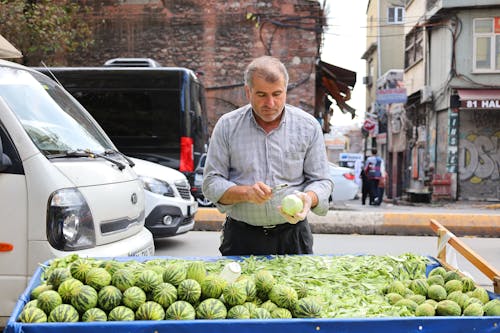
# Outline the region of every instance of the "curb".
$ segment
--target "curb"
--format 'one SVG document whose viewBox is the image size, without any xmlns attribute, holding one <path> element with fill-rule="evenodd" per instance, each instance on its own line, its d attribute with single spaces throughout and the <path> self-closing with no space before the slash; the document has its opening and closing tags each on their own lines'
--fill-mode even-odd
<svg viewBox="0 0 500 333">
<path fill-rule="evenodd" d="M 308 218 L 313 233 L 322 234 L 347 234 L 382 235 L 436 236 L 429 224 L 430 219 L 434 219 L 440 223 L 457 236 L 500 237 L 500 214 L 470 213 L 410 213 L 342 211 L 329 211 L 327 216 L 318 216 L 311 213 Z M 195 226 L 193 230 L 202 231 L 220 231 L 226 216 L 214 208 L 200 208 L 195 215 Z"/>
</svg>

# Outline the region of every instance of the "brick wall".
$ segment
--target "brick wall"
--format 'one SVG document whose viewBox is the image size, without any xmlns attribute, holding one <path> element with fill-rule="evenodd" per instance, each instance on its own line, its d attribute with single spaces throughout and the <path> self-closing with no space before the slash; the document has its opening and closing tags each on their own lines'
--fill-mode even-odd
<svg viewBox="0 0 500 333">
<path fill-rule="evenodd" d="M 318 51 L 321 37 L 322 12 L 318 1 L 300 0 L 229 1 L 201 0 L 167 0 L 161 1 L 135 0 L 123 1 L 86 1 L 93 9 L 90 19 L 95 31 L 95 46 L 67 56 L 67 66 L 100 66 L 108 59 L 118 57 L 147 57 L 155 59 L 163 65 L 186 67 L 203 73 L 201 79 L 207 89 L 207 104 L 210 131 L 220 115 L 247 103 L 243 89 L 243 71 L 250 60 L 257 56 L 268 54 L 278 57 L 286 64 L 290 75 L 290 89 L 288 95 L 288 103 L 301 107 L 309 113 L 314 113 L 315 75 L 315 62 L 319 55 Z"/>
</svg>

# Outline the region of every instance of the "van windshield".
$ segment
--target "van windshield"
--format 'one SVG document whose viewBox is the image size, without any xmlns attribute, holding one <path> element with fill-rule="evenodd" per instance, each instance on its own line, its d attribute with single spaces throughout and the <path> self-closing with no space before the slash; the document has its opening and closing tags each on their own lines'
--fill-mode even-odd
<svg viewBox="0 0 500 333">
<path fill-rule="evenodd" d="M 108 150 L 115 149 L 111 142 L 81 105 L 55 82 L 39 73 L 27 71 L 22 69 L 1 67 L 0 72 L 0 96 L 15 114 L 30 137 L 43 154 L 48 155 L 63 153 L 68 151 L 87 150 L 98 153 L 103 153 Z"/>
</svg>

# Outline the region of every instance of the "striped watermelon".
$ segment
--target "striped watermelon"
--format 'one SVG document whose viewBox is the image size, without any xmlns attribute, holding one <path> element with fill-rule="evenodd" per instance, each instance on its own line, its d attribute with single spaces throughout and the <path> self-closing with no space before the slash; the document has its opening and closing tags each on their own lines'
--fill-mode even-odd
<svg viewBox="0 0 500 333">
<path fill-rule="evenodd" d="M 144 292 L 148 293 L 152 292 L 155 287 L 162 283 L 162 279 L 157 273 L 152 270 L 147 269 L 149 270 L 144 270 L 139 273 L 135 282 L 135 286 L 141 288 Z"/>
<path fill-rule="evenodd" d="M 259 308 L 257 308 L 250 312 L 250 318 L 253 319 L 270 319 L 272 318 L 270 312 L 266 309 L 258 307 Z"/>
<path fill-rule="evenodd" d="M 84 285 L 83 284 L 80 280 L 79 280 L 72 277 L 68 279 L 67 279 L 60 284 L 58 290 L 57 290 L 62 299 L 63 302 L 69 304 L 71 301 L 72 295 L 75 290 Z"/>
<path fill-rule="evenodd" d="M 191 279 L 195 280 L 199 283 L 201 284 L 201 283 L 205 278 L 207 274 L 207 269 L 206 271 L 205 263 L 202 261 L 193 261 L 188 264 L 186 272 L 186 279 Z"/>
<path fill-rule="evenodd" d="M 273 302 L 270 300 L 266 300 L 268 301 L 263 302 L 259 307 L 263 308 L 267 310 L 271 313 L 274 310 L 278 308 L 278 305 L 277 305 Z"/>
<path fill-rule="evenodd" d="M 203 319 L 225 319 L 227 315 L 227 310 L 224 304 L 220 300 L 212 298 L 209 298 L 204 300 L 197 306 L 196 311 L 196 318 Z"/>
<path fill-rule="evenodd" d="M 135 284 L 135 276 L 132 270 L 128 269 L 120 269 L 116 271 L 115 271 L 113 275 L 112 274 L 111 284 L 115 286 L 121 291 L 123 292 L 130 287 L 134 286 Z"/>
<path fill-rule="evenodd" d="M 462 291 L 465 293 L 469 291 L 473 291 L 476 287 L 475 283 L 473 279 L 469 277 L 464 277 L 461 279 L 463 286 L 463 287 Z"/>
<path fill-rule="evenodd" d="M 296 291 L 293 287 L 287 285 L 279 284 L 274 285 L 269 294 L 269 299 L 279 307 L 289 309 L 293 309 L 298 300 L 298 295 Z"/>
<path fill-rule="evenodd" d="M 38 296 L 37 301 L 37 306 L 42 310 L 48 315 L 49 315 L 52 310 L 57 306 L 61 304 L 62 304 L 62 299 L 61 297 L 56 291 L 52 290 L 48 290 L 43 292 Z"/>
<path fill-rule="evenodd" d="M 94 289 L 99 290 L 103 287 L 109 285 L 111 282 L 111 276 L 106 269 L 99 267 L 94 267 L 87 271 L 85 279 L 85 283 L 88 285 L 92 286 Z"/>
<path fill-rule="evenodd" d="M 98 308 L 91 308 L 84 312 L 82 316 L 82 321 L 85 322 L 90 322 L 99 321 L 97 322 L 107 321 L 107 316 L 105 312 L 102 309 Z"/>
<path fill-rule="evenodd" d="M 123 294 L 122 303 L 134 311 L 138 309 L 140 305 L 141 305 L 146 302 L 146 295 L 144 291 L 138 287 L 137 286 L 133 286 L 124 291 Z"/>
<path fill-rule="evenodd" d="M 250 312 L 247 307 L 246 307 L 242 305 L 236 305 L 229 309 L 227 313 L 227 318 L 230 319 L 249 319 L 250 317 Z"/>
<path fill-rule="evenodd" d="M 307 297 L 309 293 L 309 288 L 307 284 L 303 282 L 298 282 L 295 286 L 294 284 L 294 288 L 296 291 L 299 299 L 302 298 Z"/>
<path fill-rule="evenodd" d="M 223 290 L 223 295 L 225 303 L 229 306 L 232 307 L 236 305 L 241 305 L 245 303 L 247 299 L 246 283 L 242 282 L 236 282 L 227 285 Z"/>
<path fill-rule="evenodd" d="M 427 296 L 429 286 L 427 280 L 425 279 L 415 279 L 410 282 L 409 288 L 416 294 L 420 295 Z"/>
<path fill-rule="evenodd" d="M 131 321 L 135 320 L 135 315 L 133 310 L 125 306 L 118 306 L 111 310 L 108 315 L 108 321 Z"/>
<path fill-rule="evenodd" d="M 226 284 L 226 281 L 221 277 L 217 275 L 213 274 L 209 274 L 200 284 L 201 288 L 201 299 L 212 298 L 219 298 L 221 295 Z"/>
<path fill-rule="evenodd" d="M 78 322 L 79 320 L 79 315 L 76 309 L 72 306 L 68 304 L 60 304 L 51 311 L 49 316 L 48 317 L 48 322 Z"/>
<path fill-rule="evenodd" d="M 69 267 L 71 275 L 75 278 L 83 282 L 85 282 L 86 272 L 92 268 L 92 264 L 89 260 L 80 258 L 80 259 L 75 260 Z"/>
<path fill-rule="evenodd" d="M 180 283 L 177 289 L 177 295 L 179 300 L 183 300 L 193 304 L 197 303 L 199 301 L 201 294 L 201 286 L 196 280 L 192 279 L 186 279 Z"/>
<path fill-rule="evenodd" d="M 242 305 L 244 306 L 251 312 L 257 308 L 258 306 L 253 302 L 246 302 Z"/>
<path fill-rule="evenodd" d="M 65 280 L 72 277 L 70 272 L 68 268 L 64 268 L 60 267 L 61 268 L 56 268 L 52 270 L 48 276 L 47 280 L 47 284 L 52 285 L 54 290 L 57 290 L 60 284 Z"/>
<path fill-rule="evenodd" d="M 121 304 L 122 298 L 122 293 L 116 286 L 109 285 L 102 288 L 98 293 L 98 304 L 101 309 L 107 312 L 111 310 L 115 307 Z"/>
<path fill-rule="evenodd" d="M 268 296 L 267 296 L 269 292 L 270 292 L 275 283 L 275 280 L 273 276 L 269 271 L 265 270 L 261 270 L 254 274 L 254 280 L 257 290 L 257 294 L 262 300 L 266 300 Z"/>
<path fill-rule="evenodd" d="M 434 275 L 440 275 L 444 277 L 446 273 L 445 267 L 439 266 L 437 267 L 436 267 L 430 271 L 428 277 L 430 277 Z"/>
<path fill-rule="evenodd" d="M 96 307 L 98 300 L 98 294 L 96 290 L 92 287 L 88 285 L 84 285 L 79 288 L 75 290 L 71 299 L 71 303 L 79 313 L 83 313 L 87 310 L 91 308 Z"/>
<path fill-rule="evenodd" d="M 34 299 L 35 300 L 32 300 L 26 303 L 23 309 L 25 308 L 32 307 L 38 307 L 38 300 Z"/>
<path fill-rule="evenodd" d="M 186 279 L 187 270 L 185 266 L 185 265 L 178 263 L 174 264 L 171 264 L 167 265 L 163 273 L 163 280 L 164 282 L 169 283 L 177 287 L 182 281 Z"/>
<path fill-rule="evenodd" d="M 256 286 L 254 280 L 249 278 L 245 278 L 240 281 L 240 280 L 237 281 L 244 284 L 246 289 L 247 297 L 246 301 L 251 302 L 255 300 L 256 298 Z"/>
<path fill-rule="evenodd" d="M 160 304 L 163 308 L 167 309 L 171 304 L 177 300 L 177 289 L 172 284 L 163 282 L 154 289 L 152 295 L 152 299 L 156 302 Z"/>
<path fill-rule="evenodd" d="M 283 308 L 277 308 L 272 311 L 271 312 L 271 317 L 274 319 L 288 319 L 292 318 L 292 314 L 289 309 Z"/>
<path fill-rule="evenodd" d="M 36 307 L 31 306 L 29 307 L 25 307 L 20 314 L 17 320 L 23 323 L 38 323 L 47 322 L 47 316 L 44 311 Z"/>
<path fill-rule="evenodd" d="M 183 301 L 176 301 L 170 305 L 165 312 L 165 319 L 170 320 L 194 320 L 196 317 L 196 313 L 194 308 L 189 302 Z"/>
<path fill-rule="evenodd" d="M 139 307 L 136 312 L 135 315 L 136 320 L 163 320 L 165 317 L 165 312 L 162 306 L 159 304 L 153 301 L 148 301 L 139 306 Z"/>
<path fill-rule="evenodd" d="M 112 275 L 118 270 L 123 268 L 124 266 L 125 265 L 121 262 L 114 260 L 105 260 L 107 261 L 103 261 L 99 266 L 99 267 L 103 268 L 107 271 Z"/>
<path fill-rule="evenodd" d="M 37 299 L 40 294 L 44 291 L 49 290 L 53 290 L 53 286 L 46 283 L 43 283 L 32 289 L 31 293 L 30 294 L 30 299 Z"/>
<path fill-rule="evenodd" d="M 321 316 L 322 309 L 322 305 L 315 298 L 311 297 L 304 297 L 306 298 L 299 299 L 295 306 L 294 312 L 294 316 L 298 318 L 316 318 Z"/>
</svg>

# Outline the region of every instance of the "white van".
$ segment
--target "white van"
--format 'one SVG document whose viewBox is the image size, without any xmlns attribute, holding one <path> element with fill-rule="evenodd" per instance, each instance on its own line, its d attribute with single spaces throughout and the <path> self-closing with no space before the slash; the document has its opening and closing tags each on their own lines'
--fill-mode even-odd
<svg viewBox="0 0 500 333">
<path fill-rule="evenodd" d="M 40 264 L 51 258 L 75 254 L 94 257 L 154 255 L 153 235 L 144 227 L 145 196 L 142 182 L 130 166 L 131 162 L 119 152 L 97 123 L 81 105 L 59 85 L 41 73 L 13 63 L 0 60 L 0 323 L 1 327 L 12 311 L 18 298 L 26 288 L 29 278 Z"/>
</svg>

